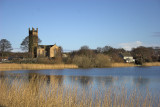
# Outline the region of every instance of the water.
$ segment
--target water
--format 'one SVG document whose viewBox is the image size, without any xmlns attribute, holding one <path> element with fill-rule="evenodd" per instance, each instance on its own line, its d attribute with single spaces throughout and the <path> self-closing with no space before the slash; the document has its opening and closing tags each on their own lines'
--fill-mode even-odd
<svg viewBox="0 0 160 107">
<path fill-rule="evenodd" d="M 160 92 L 160 67 L 128 67 L 126 68 L 103 68 L 83 69 L 72 69 L 52 70 L 26 70 L 14 71 L 10 71 L 0 72 L 0 78 L 2 79 L 7 77 L 10 81 L 9 84 L 12 84 L 12 82 L 18 74 L 20 78 L 18 78 L 21 82 L 21 83 L 30 81 L 29 80 L 33 73 L 34 74 L 42 76 L 47 76 L 48 80 L 47 80 L 49 85 L 51 81 L 58 81 L 58 84 L 66 87 L 75 86 L 79 86 L 78 90 L 85 89 L 93 89 L 91 90 L 94 94 L 94 92 L 97 88 L 103 93 L 104 90 L 108 88 L 113 87 L 117 89 L 116 93 L 120 93 L 122 88 L 124 88 L 128 90 L 128 94 L 134 90 L 135 89 L 139 90 L 139 92 L 143 95 L 141 96 L 145 96 L 148 91 L 150 94 L 159 98 Z"/>
</svg>

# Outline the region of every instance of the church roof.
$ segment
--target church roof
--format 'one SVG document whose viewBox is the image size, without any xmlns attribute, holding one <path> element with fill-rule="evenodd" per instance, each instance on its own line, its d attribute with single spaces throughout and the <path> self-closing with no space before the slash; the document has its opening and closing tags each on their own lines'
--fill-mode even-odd
<svg viewBox="0 0 160 107">
<path fill-rule="evenodd" d="M 48 48 L 53 47 L 51 46 L 57 45 L 55 44 L 53 45 L 38 45 L 38 47 L 42 48 L 46 48 L 44 47 Z"/>
</svg>

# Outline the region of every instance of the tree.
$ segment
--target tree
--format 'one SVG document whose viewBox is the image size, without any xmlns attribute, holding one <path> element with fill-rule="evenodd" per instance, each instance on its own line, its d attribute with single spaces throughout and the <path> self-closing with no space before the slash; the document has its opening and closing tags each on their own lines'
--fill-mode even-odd
<svg viewBox="0 0 160 107">
<path fill-rule="evenodd" d="M 29 49 L 28 45 L 29 47 L 29 36 L 25 37 L 25 38 L 22 42 L 20 48 L 25 51 L 28 51 Z M 38 43 L 39 43 L 43 42 L 39 39 L 41 38 L 38 38 Z"/>
<path fill-rule="evenodd" d="M 85 46 L 82 46 L 80 50 L 89 50 L 89 47 L 87 45 L 83 45 Z"/>
<path fill-rule="evenodd" d="M 57 64 L 62 63 L 62 56 L 63 48 L 60 46 L 58 50 L 54 59 L 54 63 L 55 63 Z"/>
<path fill-rule="evenodd" d="M 92 58 L 90 57 L 94 57 L 95 53 L 93 50 L 92 50 L 87 46 L 82 46 L 78 52 L 77 50 L 77 55 L 82 55 Z"/>
<path fill-rule="evenodd" d="M 114 49 L 110 46 L 106 46 L 102 48 L 102 51 L 105 53 L 109 52 L 107 51 Z"/>
<path fill-rule="evenodd" d="M 98 52 L 96 53 L 101 53 L 102 52 L 102 48 L 101 47 L 97 47 L 96 51 Z"/>
<path fill-rule="evenodd" d="M 10 52 L 12 49 L 11 43 L 7 40 L 5 39 L 1 39 L 0 44 L 0 50 L 3 58 L 3 53 L 6 52 Z"/>
<path fill-rule="evenodd" d="M 110 57 L 107 55 L 101 54 L 97 54 L 95 58 L 94 66 L 97 67 L 106 67 L 110 65 Z"/>
<path fill-rule="evenodd" d="M 154 53 L 154 51 L 152 47 L 147 47 L 139 46 L 141 47 L 133 48 L 131 52 L 133 56 L 136 60 L 142 62 L 140 63 L 147 62 L 151 62 L 152 60 L 152 56 Z"/>
<path fill-rule="evenodd" d="M 60 53 L 63 53 L 63 47 L 61 46 L 59 46 L 59 49 Z"/>
</svg>

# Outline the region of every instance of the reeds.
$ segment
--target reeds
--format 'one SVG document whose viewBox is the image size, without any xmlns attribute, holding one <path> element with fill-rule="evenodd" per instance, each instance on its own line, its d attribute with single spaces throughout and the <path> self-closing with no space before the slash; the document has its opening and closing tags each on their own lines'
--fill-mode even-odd
<svg viewBox="0 0 160 107">
<path fill-rule="evenodd" d="M 18 64 L 11 63 L 7 64 L 0 64 L 0 71 L 4 71 L 17 70 L 34 70 L 49 69 L 65 69 L 70 68 L 68 69 L 72 68 L 70 69 L 78 68 L 78 66 L 74 64 Z M 131 67 L 138 66 L 132 63 L 112 63 L 107 66 L 108 67 Z M 152 62 L 150 63 L 144 63 L 143 66 L 160 66 L 160 62 Z"/>
<path fill-rule="evenodd" d="M 23 84 L 17 79 L 19 78 L 13 80 L 11 84 L 8 79 L 0 79 L 0 104 L 1 106 L 12 107 L 60 107 L 110 107 L 150 107 L 154 106 L 156 107 L 160 107 L 160 104 L 158 98 L 154 97 L 151 96 L 149 92 L 145 95 L 143 97 L 140 92 L 138 93 L 136 89 L 130 93 L 126 93 L 129 91 L 127 89 L 123 88 L 121 90 L 119 94 L 115 93 L 120 90 L 119 89 L 114 87 L 106 89 L 105 90 L 104 92 L 101 92 L 101 89 L 96 88 L 98 89 L 93 93 L 92 91 L 92 87 L 87 90 L 84 88 L 80 90 L 78 86 L 67 86 L 59 85 L 57 79 L 55 79 L 49 83 L 47 83 L 47 80 L 45 76 L 37 77 L 39 76 L 33 76 L 28 82 L 24 82 Z"/>
<path fill-rule="evenodd" d="M 79 67 L 73 64 L 0 64 L 0 71 L 16 70 L 31 70 L 40 69 L 38 70 L 43 69 L 60 69 L 73 68 L 77 68 Z"/>
<path fill-rule="evenodd" d="M 143 66 L 160 66 L 160 62 L 151 62 L 149 63 L 144 63 Z"/>
<path fill-rule="evenodd" d="M 111 67 L 131 67 L 138 66 L 133 63 L 113 63 L 112 62 Z"/>
</svg>

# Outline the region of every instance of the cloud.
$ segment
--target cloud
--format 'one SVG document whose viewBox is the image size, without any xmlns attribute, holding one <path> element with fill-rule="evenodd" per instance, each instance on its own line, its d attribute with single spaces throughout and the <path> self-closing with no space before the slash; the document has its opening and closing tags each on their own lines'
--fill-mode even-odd
<svg viewBox="0 0 160 107">
<path fill-rule="evenodd" d="M 142 42 L 140 41 L 134 41 L 136 42 L 125 43 L 121 43 L 120 46 L 126 50 L 132 50 L 130 49 L 135 48 L 139 46 L 142 46 Z"/>
</svg>

